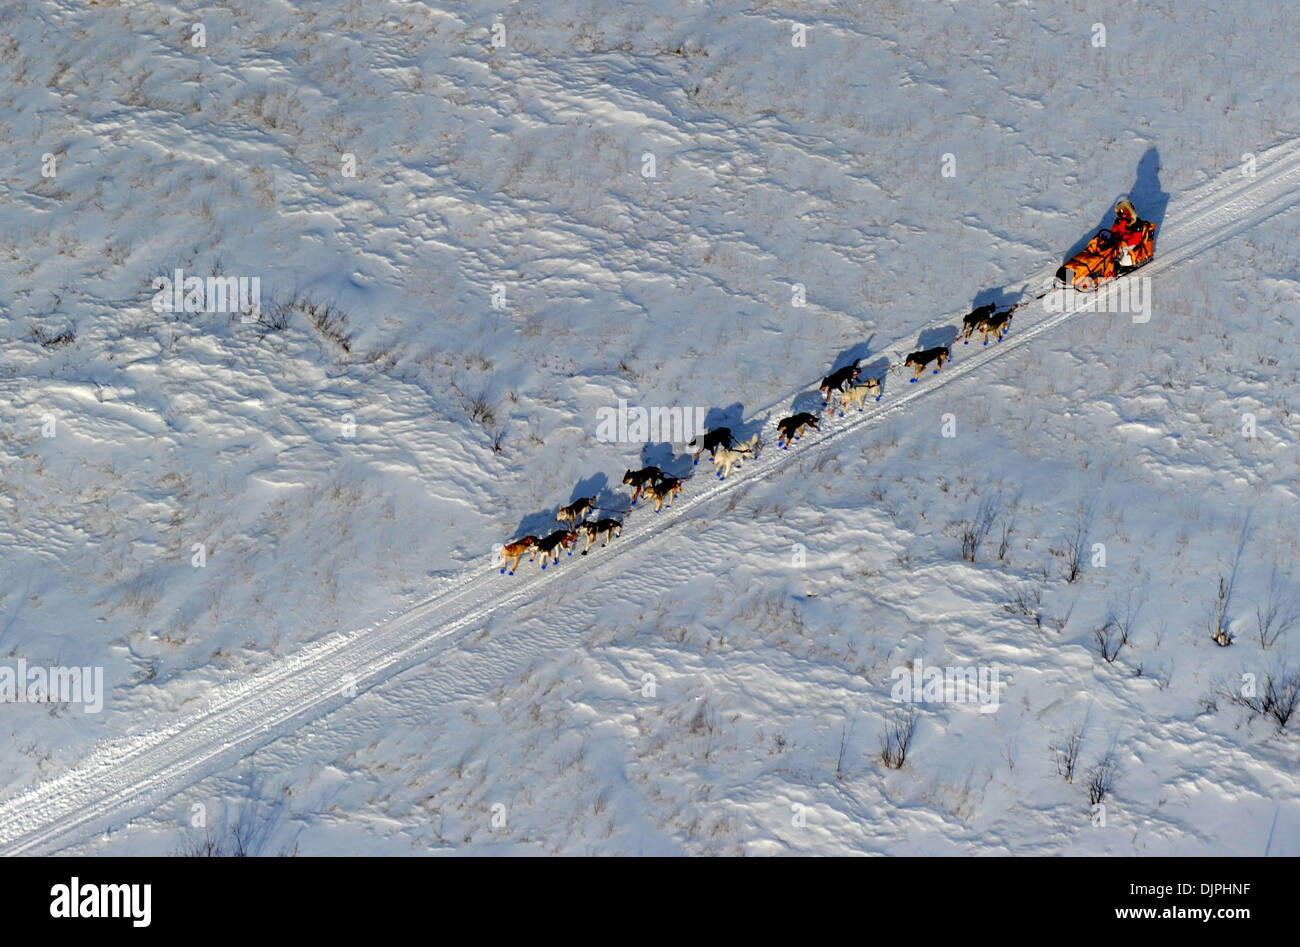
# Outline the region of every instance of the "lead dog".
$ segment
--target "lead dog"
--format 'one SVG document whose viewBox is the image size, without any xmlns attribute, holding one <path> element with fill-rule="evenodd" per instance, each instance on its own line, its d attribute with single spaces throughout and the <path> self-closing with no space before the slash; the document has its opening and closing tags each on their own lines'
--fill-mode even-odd
<svg viewBox="0 0 1300 947">
<path fill-rule="evenodd" d="M 630 504 L 635 505 L 638 498 L 650 485 L 664 476 L 660 468 L 653 466 L 648 466 L 639 471 L 634 472 L 630 470 L 626 471 L 622 482 L 626 485 L 631 485 L 635 488 Z"/>
<path fill-rule="evenodd" d="M 914 378 L 910 381 L 914 383 L 929 363 L 937 360 L 937 366 L 934 370 L 934 374 L 938 374 L 945 362 L 951 358 L 949 346 L 940 346 L 925 350 L 914 352 L 908 355 L 904 363 L 905 367 L 915 367 Z"/>
<path fill-rule="evenodd" d="M 538 537 L 530 534 L 515 541 L 504 544 L 501 553 L 501 561 L 509 564 L 501 566 L 500 573 L 505 575 L 508 567 L 510 576 L 514 574 L 519 560 L 525 552 L 531 552 L 530 561 L 535 558 L 535 551 L 539 541 Z"/>
<path fill-rule="evenodd" d="M 568 506 L 561 508 L 556 517 L 556 521 L 571 524 L 579 522 L 584 518 L 586 514 L 595 508 L 597 497 L 588 497 L 577 500 Z"/>
<path fill-rule="evenodd" d="M 577 530 L 585 536 L 587 541 L 586 546 L 581 555 L 585 556 L 598 538 L 603 534 L 605 538 L 601 545 L 606 546 L 615 537 L 621 534 L 622 521 L 615 519 L 608 518 L 597 521 L 585 521 L 577 526 Z"/>
<path fill-rule="evenodd" d="M 563 528 L 554 532 L 537 542 L 537 549 L 541 556 L 541 568 L 543 572 L 547 567 L 549 557 L 553 562 L 558 563 L 560 549 L 568 549 L 576 543 L 577 533 Z M 567 554 L 572 555 L 571 551 Z"/>
<path fill-rule="evenodd" d="M 648 497 L 655 500 L 655 512 L 659 513 L 665 499 L 669 500 L 667 504 L 671 507 L 673 498 L 681 492 L 683 480 L 677 478 L 663 477 L 648 486 L 645 492 Z"/>
<path fill-rule="evenodd" d="M 792 440 L 800 437 L 805 427 L 810 427 L 815 430 L 819 430 L 819 418 L 815 415 L 807 412 L 803 412 L 784 419 L 777 424 L 779 434 L 777 444 L 783 449 L 787 449 Z M 784 438 L 785 446 L 780 444 Z"/>
<path fill-rule="evenodd" d="M 839 416 L 843 417 L 847 408 L 852 405 L 856 405 L 859 411 L 863 411 L 863 402 L 868 395 L 875 395 L 875 400 L 879 401 L 881 397 L 881 385 L 879 379 L 870 379 L 865 382 L 851 387 L 840 394 Z"/>
<path fill-rule="evenodd" d="M 758 446 L 758 435 L 756 434 L 746 443 L 737 445 L 733 448 L 721 448 L 713 455 L 713 462 L 719 479 L 725 479 L 730 473 L 732 466 L 742 466 L 745 459 L 753 456 Z"/>
<path fill-rule="evenodd" d="M 846 383 L 851 383 L 859 377 L 860 371 L 858 367 L 859 359 L 854 359 L 852 363 L 833 372 L 824 378 L 819 389 L 823 398 L 823 408 L 827 407 L 831 399 L 832 393 L 842 391 Z"/>
<path fill-rule="evenodd" d="M 693 465 L 698 465 L 700 455 L 706 450 L 715 455 L 720 447 L 730 447 L 734 445 L 735 441 L 729 428 L 723 427 L 711 430 L 701 437 L 693 438 L 687 448 L 694 448 L 699 440 L 700 446 L 693 455 Z"/>
</svg>

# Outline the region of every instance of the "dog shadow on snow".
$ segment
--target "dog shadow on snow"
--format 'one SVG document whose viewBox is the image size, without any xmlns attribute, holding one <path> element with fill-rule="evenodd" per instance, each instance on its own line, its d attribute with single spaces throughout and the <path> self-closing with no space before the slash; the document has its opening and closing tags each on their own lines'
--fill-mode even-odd
<svg viewBox="0 0 1300 947">
<path fill-rule="evenodd" d="M 648 442 L 642 446 L 640 453 L 640 463 L 629 469 L 636 470 L 651 466 L 657 467 L 669 476 L 686 476 L 690 469 L 678 470 L 681 465 L 677 460 L 677 448 L 670 442 Z M 686 460 L 686 467 L 689 468 L 689 456 Z"/>
<path fill-rule="evenodd" d="M 875 336 L 874 332 L 869 338 L 862 342 L 857 343 L 842 351 L 836 356 L 827 372 L 829 374 L 856 361 L 860 363 L 871 355 Z"/>
<path fill-rule="evenodd" d="M 1018 292 L 1009 292 L 1003 287 L 982 290 L 973 297 L 970 308 L 972 312 L 987 305 L 993 305 L 995 313 L 1008 309 L 1022 298 L 1022 294 Z"/>
<path fill-rule="evenodd" d="M 955 325 L 945 325 L 924 329 L 918 334 L 917 351 L 940 347 L 951 346 L 960 333 L 960 328 Z"/>
<path fill-rule="evenodd" d="M 865 361 L 872 355 L 875 333 L 865 340 L 854 344 L 840 351 L 833 359 L 825 372 L 826 377 L 856 362 L 860 372 L 858 383 L 871 378 L 883 380 L 888 368 L 888 360 L 882 357 L 870 362 Z M 807 412 L 818 416 L 824 411 L 820 386 L 822 378 L 814 380 L 812 389 L 797 392 L 791 404 L 791 414 Z"/>
<path fill-rule="evenodd" d="M 703 430 L 692 430 L 682 445 L 665 442 L 648 442 L 640 449 L 640 467 L 656 466 L 668 476 L 686 480 L 699 469 L 692 459 L 696 450 L 700 448 L 704 434 L 720 428 L 728 428 L 736 442 L 743 443 L 762 431 L 766 421 L 766 417 L 758 417 L 745 421 L 743 404 L 737 402 L 725 407 L 712 407 L 707 410 L 704 417 Z M 704 464 L 708 459 L 708 453 L 700 455 L 700 463 Z M 696 444 L 694 449 L 688 445 L 693 438 Z"/>
<path fill-rule="evenodd" d="M 561 507 L 585 497 L 595 497 L 598 510 L 589 515 L 589 519 L 607 517 L 627 507 L 627 497 L 619 492 L 619 488 L 612 484 L 606 474 L 599 473 L 581 479 L 572 489 L 568 499 L 550 508 L 526 515 L 520 521 L 514 535 L 518 536 L 531 535 L 542 537 L 564 526 L 555 518 Z"/>
<path fill-rule="evenodd" d="M 1008 309 L 1023 298 L 1023 293 L 1016 291 L 1008 292 L 1003 286 L 979 291 L 971 300 L 970 308 L 971 312 L 986 306 L 992 305 L 995 312 L 1001 312 Z M 980 344 L 981 338 L 977 332 L 974 337 L 975 344 Z M 971 340 L 965 339 L 961 343 L 968 346 Z M 956 345 L 958 339 L 954 339 L 951 344 Z"/>
</svg>

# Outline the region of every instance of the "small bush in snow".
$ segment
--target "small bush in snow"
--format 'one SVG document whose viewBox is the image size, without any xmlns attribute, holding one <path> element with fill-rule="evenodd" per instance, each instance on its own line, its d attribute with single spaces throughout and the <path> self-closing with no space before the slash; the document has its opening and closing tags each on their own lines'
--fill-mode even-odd
<svg viewBox="0 0 1300 947">
<path fill-rule="evenodd" d="M 1089 774 L 1089 801 L 1094 806 L 1103 802 L 1108 795 L 1112 792 L 1118 771 L 1118 765 L 1112 748 L 1093 768 Z"/>
<path fill-rule="evenodd" d="M 1226 646 L 1232 643 L 1233 638 L 1226 628 L 1227 615 L 1234 589 L 1234 580 L 1220 576 L 1218 585 L 1216 598 L 1210 603 L 1207 624 L 1211 639 L 1221 646 Z"/>
<path fill-rule="evenodd" d="M 1267 716 L 1275 722 L 1279 731 L 1284 730 L 1300 705 L 1300 673 L 1282 669 L 1277 674 L 1267 673 L 1258 687 L 1244 687 L 1240 689 L 1223 689 L 1222 694 L 1236 705 L 1245 707 L 1251 712 L 1251 716 Z"/>
<path fill-rule="evenodd" d="M 1294 592 L 1290 591 L 1290 574 L 1280 575 L 1276 559 L 1272 566 L 1265 602 L 1256 606 L 1257 629 L 1262 649 L 1270 648 L 1300 620 L 1300 602 Z"/>
<path fill-rule="evenodd" d="M 1078 580 L 1082 574 L 1088 536 L 1091 524 L 1091 509 L 1082 506 L 1076 514 L 1074 521 L 1066 533 L 1064 545 L 1051 550 L 1054 555 L 1063 560 L 1065 568 L 1064 573 L 1068 584 Z"/>
<path fill-rule="evenodd" d="M 54 335 L 41 326 L 35 326 L 30 331 L 30 339 L 46 349 L 53 349 L 72 344 L 76 340 L 75 330 L 67 329 Z"/>
<path fill-rule="evenodd" d="M 1011 537 L 1014 531 L 1014 515 L 1008 514 L 1002 520 L 1000 527 L 1000 532 L 998 545 L 997 558 L 1000 562 L 1005 562 L 1010 548 Z"/>
<path fill-rule="evenodd" d="M 980 501 L 974 520 L 963 521 L 960 525 L 961 547 L 961 555 L 964 560 L 974 563 L 981 546 L 997 519 L 1000 511 L 1000 500 L 996 497 L 986 497 Z"/>
<path fill-rule="evenodd" d="M 1127 636 L 1121 629 L 1115 617 L 1111 613 L 1101 625 L 1093 632 L 1099 655 L 1108 663 L 1114 663 L 1120 651 L 1127 642 Z"/>
<path fill-rule="evenodd" d="M 1071 730 L 1063 744 L 1059 746 L 1053 745 L 1048 748 L 1053 752 L 1057 771 L 1068 783 L 1072 783 L 1077 766 L 1078 758 L 1082 743 L 1082 730 L 1076 726 Z"/>
<path fill-rule="evenodd" d="M 880 759 L 889 768 L 900 769 L 905 763 L 915 731 L 917 720 L 917 712 L 915 707 L 910 706 L 896 712 L 881 735 L 881 748 Z"/>
<path fill-rule="evenodd" d="M 214 838 L 206 828 L 202 839 L 187 837 L 174 853 L 175 857 L 250 857 L 262 853 L 250 851 L 249 830 L 241 823 L 236 823 L 230 831 L 228 839 Z M 278 852 L 278 857 L 296 857 L 300 853 L 296 842 L 291 848 L 287 847 Z"/>
<path fill-rule="evenodd" d="M 287 328 L 294 313 L 304 316 L 318 333 L 345 353 L 350 352 L 351 341 L 344 331 L 347 318 L 346 313 L 331 303 L 317 301 L 307 296 L 296 294 L 286 302 L 275 304 L 259 317 L 259 323 L 268 330 L 282 331 Z"/>
<path fill-rule="evenodd" d="M 1042 629 L 1042 592 L 1041 587 L 1031 585 L 1027 583 L 1021 583 L 1012 591 L 1010 601 L 1004 604 L 1003 609 L 1011 614 L 1023 617 L 1031 621 L 1037 629 Z"/>
</svg>

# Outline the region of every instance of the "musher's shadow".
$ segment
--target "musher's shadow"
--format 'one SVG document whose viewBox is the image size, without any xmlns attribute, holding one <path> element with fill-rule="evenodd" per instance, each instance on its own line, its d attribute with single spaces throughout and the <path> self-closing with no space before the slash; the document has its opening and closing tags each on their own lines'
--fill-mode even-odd
<svg viewBox="0 0 1300 947">
<path fill-rule="evenodd" d="M 1155 242 L 1158 243 L 1170 196 L 1161 186 L 1159 179 L 1159 151 L 1153 146 L 1144 153 L 1137 166 L 1134 183 L 1126 195 L 1117 195 L 1104 210 L 1102 218 L 1073 245 L 1065 252 L 1063 259 L 1068 260 L 1084 250 L 1100 230 L 1109 230 L 1115 219 L 1114 210 L 1119 197 L 1127 196 L 1135 206 L 1139 218 L 1153 223 L 1156 228 Z"/>
</svg>

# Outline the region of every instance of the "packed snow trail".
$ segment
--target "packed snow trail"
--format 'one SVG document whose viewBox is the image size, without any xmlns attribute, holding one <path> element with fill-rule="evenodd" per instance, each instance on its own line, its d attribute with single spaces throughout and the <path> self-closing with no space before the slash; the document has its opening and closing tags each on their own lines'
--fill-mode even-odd
<svg viewBox="0 0 1300 947">
<path fill-rule="evenodd" d="M 270 742 L 338 709 L 356 694 L 424 662 L 444 640 L 478 626 L 499 610 L 516 608 L 535 599 L 566 567 L 542 573 L 535 563 L 520 562 L 521 572 L 513 578 L 498 575 L 495 553 L 477 562 L 431 599 L 368 628 L 335 634 L 279 661 L 248 679 L 223 685 L 202 709 L 187 713 L 166 727 L 130 734 L 99 744 L 80 765 L 0 804 L 0 852 L 13 855 L 52 852 L 115 827 Z M 620 540 L 581 564 L 585 571 L 617 582 L 624 552 L 654 541 L 746 482 L 779 474 L 797 460 L 831 451 L 844 439 L 900 414 L 910 405 L 985 367 L 1003 353 L 1029 342 L 1077 313 L 1094 309 L 1102 296 L 1064 291 L 1065 309 L 1036 320 L 1019 319 L 1003 342 L 983 347 L 956 347 L 956 358 L 937 376 L 925 373 L 915 386 L 890 375 L 883 400 L 861 414 L 851 411 L 842 419 L 830 415 L 822 432 L 809 432 L 787 452 L 775 448 L 775 422 L 799 388 L 756 413 L 771 417 L 763 432 L 767 446 L 758 457 L 721 482 L 703 465 L 705 489 L 696 482 L 658 516 L 643 511 L 628 520 Z M 1154 276 L 1190 260 L 1208 248 L 1300 203 L 1300 139 L 1261 154 L 1253 179 L 1230 171 L 1180 199 L 1157 235 L 1156 257 L 1149 265 L 1117 281 Z M 1034 290 L 1060 265 L 1057 260 L 1039 281 L 1027 285 Z M 908 348 L 896 346 L 888 353 L 893 364 Z"/>
</svg>

